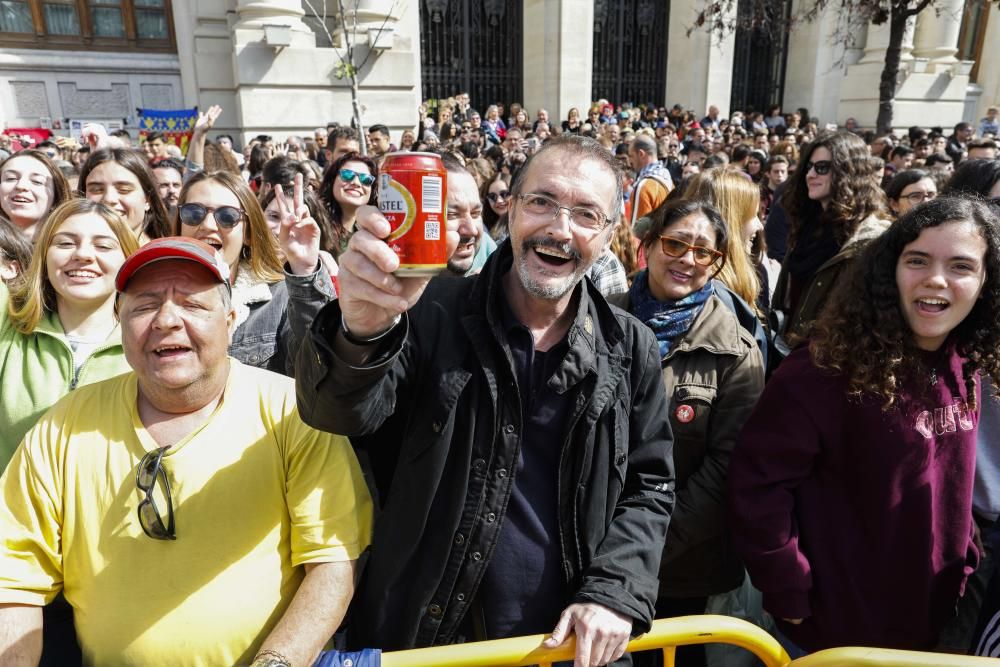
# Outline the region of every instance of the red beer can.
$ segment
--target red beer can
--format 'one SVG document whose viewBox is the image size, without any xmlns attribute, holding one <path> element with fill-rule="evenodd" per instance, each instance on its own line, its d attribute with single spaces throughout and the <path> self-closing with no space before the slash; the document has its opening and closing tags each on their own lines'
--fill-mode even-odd
<svg viewBox="0 0 1000 667">
<path fill-rule="evenodd" d="M 407 276 L 421 276 L 436 275 L 447 267 L 446 219 L 447 175 L 440 156 L 431 153 L 411 152 L 400 152 L 386 154 L 381 168 L 379 188 L 379 209 L 390 224 L 392 231 L 386 241 L 401 260 L 396 275 Z"/>
</svg>

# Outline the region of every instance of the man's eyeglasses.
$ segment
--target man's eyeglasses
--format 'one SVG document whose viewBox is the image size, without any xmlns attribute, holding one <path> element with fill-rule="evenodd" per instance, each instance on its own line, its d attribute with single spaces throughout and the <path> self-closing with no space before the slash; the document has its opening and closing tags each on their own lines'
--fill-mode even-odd
<svg viewBox="0 0 1000 667">
<path fill-rule="evenodd" d="M 526 213 L 533 216 L 546 219 L 555 219 L 562 210 L 566 210 L 573 225 L 578 228 L 594 232 L 599 231 L 612 222 L 609 218 L 597 209 L 585 206 L 573 207 L 567 207 L 562 205 L 557 201 L 543 194 L 532 193 L 520 194 L 519 198 Z"/>
<path fill-rule="evenodd" d="M 338 173 L 339 177 L 346 183 L 351 183 L 356 178 L 361 185 L 365 187 L 369 187 L 374 183 L 375 179 L 372 175 L 362 173 L 349 169 L 343 168 Z"/>
<path fill-rule="evenodd" d="M 241 209 L 230 206 L 221 206 L 217 208 L 211 208 L 195 203 L 187 203 L 180 206 L 178 210 L 179 218 L 183 225 L 194 226 L 199 226 L 211 211 L 218 226 L 225 228 L 233 228 L 243 220 L 244 214 Z"/>
<path fill-rule="evenodd" d="M 508 200 L 510 196 L 510 192 L 505 190 L 506 191 L 495 192 L 491 192 L 487 194 L 488 201 L 495 204 L 500 201 Z"/>
<path fill-rule="evenodd" d="M 926 201 L 934 199 L 936 196 L 936 192 L 913 192 L 901 196 L 909 201 L 911 205 L 918 205 Z"/>
<path fill-rule="evenodd" d="M 170 488 L 165 471 L 161 464 L 163 456 L 169 447 L 163 447 L 146 453 L 141 460 L 136 471 L 136 485 L 145 496 L 138 506 L 138 516 L 140 524 L 145 534 L 151 538 L 161 540 L 176 540 L 175 527 Z M 156 504 L 153 492 L 158 480 L 162 483 L 163 496 L 166 500 L 166 524 Z"/>
<path fill-rule="evenodd" d="M 803 165 L 806 173 L 810 170 L 814 170 L 817 175 L 825 175 L 829 173 L 832 167 L 832 161 L 825 160 L 814 162 L 808 161 Z"/>
<path fill-rule="evenodd" d="M 664 254 L 676 258 L 682 257 L 689 251 L 693 251 L 693 258 L 695 263 L 702 266 L 710 266 L 724 258 L 724 253 L 717 250 L 701 246 L 689 244 L 682 240 L 672 237 L 662 235 L 659 239 L 661 243 L 661 248 Z"/>
</svg>

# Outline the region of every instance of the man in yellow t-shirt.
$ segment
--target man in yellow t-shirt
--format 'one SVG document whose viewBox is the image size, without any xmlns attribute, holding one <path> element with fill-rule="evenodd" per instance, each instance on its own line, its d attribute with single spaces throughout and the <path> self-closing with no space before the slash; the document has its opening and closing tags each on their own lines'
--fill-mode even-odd
<svg viewBox="0 0 1000 667">
<path fill-rule="evenodd" d="M 28 434 L 0 481 L 0 651 L 5 665 L 36 664 L 41 645 L 41 608 L 62 590 L 73 611 L 86 663 L 98 665 L 311 665 L 339 625 L 352 595 L 355 562 L 370 542 L 371 502 L 351 446 L 344 437 L 318 432 L 300 421 L 291 379 L 240 364 L 225 355 L 235 316 L 229 296 L 228 268 L 209 245 L 190 239 L 166 238 L 148 244 L 124 264 L 117 278 L 125 355 L 134 371 L 75 391 L 54 406 Z"/>
</svg>

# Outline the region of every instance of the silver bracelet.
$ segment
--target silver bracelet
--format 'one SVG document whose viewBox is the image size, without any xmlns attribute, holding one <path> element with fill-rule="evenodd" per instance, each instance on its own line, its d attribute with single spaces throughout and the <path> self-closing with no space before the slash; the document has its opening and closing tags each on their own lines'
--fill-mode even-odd
<svg viewBox="0 0 1000 667">
<path fill-rule="evenodd" d="M 397 314 L 389 328 L 373 337 L 363 338 L 356 336 L 350 331 L 342 314 L 341 321 L 341 330 L 346 340 L 350 343 L 357 346 L 365 346 L 373 344 L 386 337 L 401 321 L 403 315 Z"/>
</svg>

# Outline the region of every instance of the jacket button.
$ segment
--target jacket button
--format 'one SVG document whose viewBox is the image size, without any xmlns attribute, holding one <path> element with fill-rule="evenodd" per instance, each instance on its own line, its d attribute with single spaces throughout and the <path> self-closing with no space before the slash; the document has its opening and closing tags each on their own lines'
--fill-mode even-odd
<svg viewBox="0 0 1000 667">
<path fill-rule="evenodd" d="M 480 552 L 476 551 L 471 554 L 471 556 L 472 560 L 477 561 L 481 561 L 482 559 L 482 555 Z"/>
<path fill-rule="evenodd" d="M 436 421 L 432 423 L 432 430 L 436 433 L 440 433 L 442 429 L 442 424 L 440 421 Z"/>
<path fill-rule="evenodd" d="M 616 464 L 619 465 L 623 464 L 626 460 L 626 456 L 623 452 L 617 456 L 616 460 Z"/>
<path fill-rule="evenodd" d="M 492 523 L 495 522 L 496 518 L 496 514 L 492 512 L 491 512 L 487 514 L 486 519 L 488 523 Z"/>
<path fill-rule="evenodd" d="M 251 363 L 256 363 L 259 361 L 259 357 L 257 354 L 253 354 L 250 358 Z"/>
<path fill-rule="evenodd" d="M 502 468 L 496 471 L 496 475 L 498 479 L 504 479 L 507 475 L 507 470 Z"/>
<path fill-rule="evenodd" d="M 464 601 L 465 599 L 465 595 L 462 593 L 460 593 L 456 595 L 456 600 L 460 602 Z"/>
<path fill-rule="evenodd" d="M 485 466 L 485 460 L 480 458 L 479 459 L 475 459 L 472 465 L 474 471 L 482 471 Z"/>
<path fill-rule="evenodd" d="M 455 535 L 454 542 L 456 545 L 460 545 L 464 544 L 465 540 L 464 536 L 460 533 Z"/>
<path fill-rule="evenodd" d="M 434 617 L 438 617 L 442 615 L 443 611 L 441 606 L 437 604 L 431 604 L 428 608 L 428 614 Z"/>
<path fill-rule="evenodd" d="M 510 434 L 514 433 L 515 429 L 515 428 L 513 424 L 508 424 L 504 427 L 504 431 L 508 434 Z"/>
</svg>

